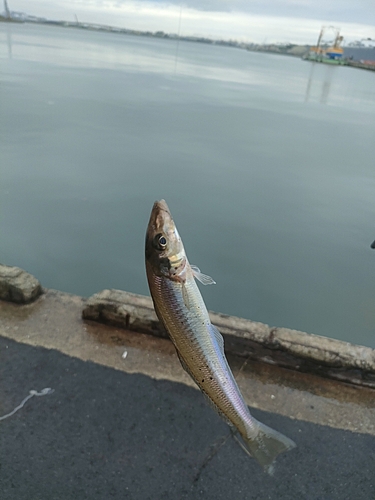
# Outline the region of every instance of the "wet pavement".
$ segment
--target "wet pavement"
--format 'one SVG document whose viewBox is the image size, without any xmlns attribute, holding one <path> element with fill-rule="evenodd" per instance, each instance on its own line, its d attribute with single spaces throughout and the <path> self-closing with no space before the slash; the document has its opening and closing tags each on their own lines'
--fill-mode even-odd
<svg viewBox="0 0 375 500">
<path fill-rule="evenodd" d="M 18 412 L 0 422 L 0 500 L 109 499 L 289 499 L 325 500 L 344 499 L 375 500 L 375 472 L 374 391 L 350 386 L 255 363 L 248 364 L 236 359 L 229 359 L 255 417 L 293 439 L 298 447 L 277 458 L 274 476 L 267 475 L 255 461 L 247 456 L 232 437 L 228 427 L 206 403 L 200 392 L 193 387 L 179 365 L 169 341 L 84 322 L 78 317 L 82 299 L 61 294 L 49 294 L 39 303 L 21 309 L 5 303 L 0 303 L 0 416 L 10 413 L 32 391 L 51 387 L 55 392 L 42 397 L 32 397 Z"/>
</svg>

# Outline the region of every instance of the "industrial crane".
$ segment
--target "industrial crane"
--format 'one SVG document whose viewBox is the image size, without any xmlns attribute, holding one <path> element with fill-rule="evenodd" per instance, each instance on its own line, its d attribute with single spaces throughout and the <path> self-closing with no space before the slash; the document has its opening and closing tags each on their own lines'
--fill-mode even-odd
<svg viewBox="0 0 375 500">
<path fill-rule="evenodd" d="M 332 26 L 322 26 L 318 39 L 316 47 L 311 47 L 310 52 L 314 53 L 318 56 L 322 57 L 326 57 L 330 59 L 338 59 L 342 57 L 343 53 L 343 49 L 341 46 L 344 37 L 340 35 L 339 29 Z M 324 35 L 327 30 L 334 30 L 335 36 L 332 46 L 328 47 L 328 48 L 323 46 L 323 38 Z"/>
</svg>

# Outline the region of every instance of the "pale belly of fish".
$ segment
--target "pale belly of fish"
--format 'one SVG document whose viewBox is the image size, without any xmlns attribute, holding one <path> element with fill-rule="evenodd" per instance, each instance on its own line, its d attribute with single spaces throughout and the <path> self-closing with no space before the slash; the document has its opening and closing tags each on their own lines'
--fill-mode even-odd
<svg viewBox="0 0 375 500">
<path fill-rule="evenodd" d="M 204 301 L 192 275 L 183 285 L 164 277 L 156 276 L 152 274 L 149 278 L 150 287 L 157 315 L 165 327 L 175 346 L 183 368 L 187 371 L 220 415 L 232 426 L 238 430 L 249 452 L 264 466 L 269 466 L 278 454 L 295 446 L 291 440 L 257 421 L 251 414 L 242 396 L 225 357 L 223 337 L 211 322 Z M 190 307 L 186 306 L 182 290 L 184 285 Z"/>
</svg>

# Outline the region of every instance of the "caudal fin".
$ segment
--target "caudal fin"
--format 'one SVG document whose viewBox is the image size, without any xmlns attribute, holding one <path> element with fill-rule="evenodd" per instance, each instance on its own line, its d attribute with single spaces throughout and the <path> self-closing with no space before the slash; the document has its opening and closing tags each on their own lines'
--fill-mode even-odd
<svg viewBox="0 0 375 500">
<path fill-rule="evenodd" d="M 264 467 L 267 472 L 272 473 L 273 469 L 272 464 L 278 455 L 297 446 L 292 440 L 280 433 L 265 425 L 260 422 L 256 421 L 257 433 L 255 437 L 247 438 L 242 436 L 244 445 L 247 451 Z"/>
</svg>

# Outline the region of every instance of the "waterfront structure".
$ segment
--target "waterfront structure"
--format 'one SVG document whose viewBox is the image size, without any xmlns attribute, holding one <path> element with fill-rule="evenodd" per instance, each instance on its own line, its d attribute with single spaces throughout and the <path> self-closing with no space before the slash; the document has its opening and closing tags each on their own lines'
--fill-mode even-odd
<svg viewBox="0 0 375 500">
<path fill-rule="evenodd" d="M 340 34 L 339 29 L 332 26 L 326 27 L 324 25 L 321 29 L 316 46 L 310 47 L 308 54 L 304 58 L 308 60 L 314 61 L 331 63 L 336 64 L 342 64 L 343 55 L 344 51 L 341 45 L 344 38 Z M 323 40 L 323 36 L 327 30 L 334 30 L 335 34 L 335 37 L 332 45 L 328 46 Z"/>
<path fill-rule="evenodd" d="M 4 8 L 5 16 L 3 16 L 7 19 L 11 19 L 11 16 L 7 1 L 8 0 L 4 0 Z"/>
</svg>

